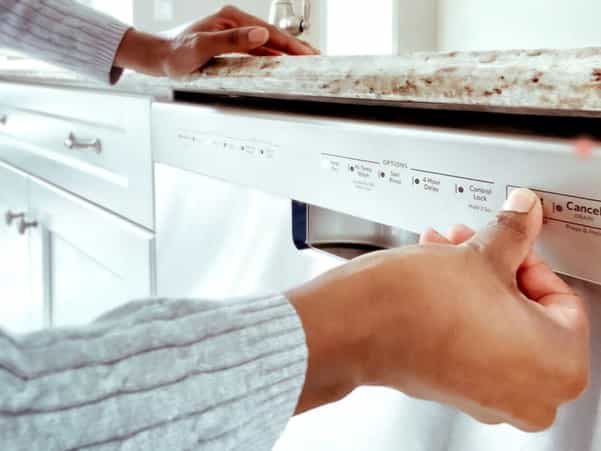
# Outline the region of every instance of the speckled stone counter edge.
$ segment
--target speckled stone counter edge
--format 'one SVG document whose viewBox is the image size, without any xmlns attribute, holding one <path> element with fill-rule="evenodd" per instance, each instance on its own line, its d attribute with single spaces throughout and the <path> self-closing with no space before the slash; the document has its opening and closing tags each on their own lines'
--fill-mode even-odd
<svg viewBox="0 0 601 451">
<path fill-rule="evenodd" d="M 454 108 L 464 109 L 592 116 L 601 115 L 601 47 L 569 50 L 529 50 L 452 53 L 417 53 L 398 56 L 304 57 L 252 58 L 218 58 L 200 73 L 183 80 L 170 80 L 126 72 L 117 86 L 110 88 L 118 91 L 169 99 L 174 91 L 202 92 L 250 95 L 258 97 L 280 97 L 312 100 L 360 103 L 381 102 L 389 104 Z M 22 63 L 17 69 L 0 66 L 0 80 L 15 82 L 43 84 L 99 89 L 109 89 L 70 72 L 48 66 L 30 68 Z"/>
</svg>

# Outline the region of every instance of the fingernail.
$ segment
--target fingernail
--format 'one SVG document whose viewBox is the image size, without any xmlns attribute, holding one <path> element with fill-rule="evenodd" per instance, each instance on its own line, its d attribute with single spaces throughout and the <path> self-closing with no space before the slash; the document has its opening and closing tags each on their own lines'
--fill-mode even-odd
<svg viewBox="0 0 601 451">
<path fill-rule="evenodd" d="M 251 44 L 260 44 L 265 42 L 268 38 L 269 34 L 267 30 L 263 28 L 255 28 L 251 30 L 250 30 L 248 34 L 248 38 Z"/>
<path fill-rule="evenodd" d="M 535 193 L 527 189 L 517 189 L 511 193 L 509 197 L 506 201 L 503 207 L 503 210 L 512 212 L 521 213 L 528 213 L 534 206 L 538 199 Z"/>
</svg>

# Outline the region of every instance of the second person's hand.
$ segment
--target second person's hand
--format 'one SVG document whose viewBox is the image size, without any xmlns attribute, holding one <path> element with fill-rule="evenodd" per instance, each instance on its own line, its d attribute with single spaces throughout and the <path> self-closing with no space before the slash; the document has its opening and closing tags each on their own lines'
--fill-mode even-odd
<svg viewBox="0 0 601 451">
<path fill-rule="evenodd" d="M 508 423 L 527 431 L 539 431 L 552 425 L 559 406 L 579 396 L 587 385 L 589 374 L 589 322 L 583 302 L 548 266 L 532 255 L 532 246 L 542 227 L 542 208 L 536 195 L 529 190 L 517 190 L 512 196 L 494 224 L 475 234 L 468 229 L 456 229 L 451 240 L 462 245 L 453 245 L 435 232 L 429 232 L 422 246 L 376 253 L 356 260 L 288 294 L 305 327 L 309 352 L 309 364 L 305 385 L 298 408 L 299 412 L 340 399 L 359 385 L 381 385 L 395 388 L 411 396 L 453 405 L 485 423 Z"/>
</svg>

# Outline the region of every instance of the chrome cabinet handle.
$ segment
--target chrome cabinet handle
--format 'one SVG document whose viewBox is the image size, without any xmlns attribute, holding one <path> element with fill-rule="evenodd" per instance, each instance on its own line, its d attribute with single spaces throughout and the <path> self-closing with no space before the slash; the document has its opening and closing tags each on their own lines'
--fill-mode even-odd
<svg viewBox="0 0 601 451">
<path fill-rule="evenodd" d="M 28 229 L 32 228 L 36 228 L 39 226 L 38 225 L 37 221 L 33 221 L 29 222 L 22 218 L 19 224 L 18 229 L 19 234 L 24 235 L 27 231 Z"/>
<path fill-rule="evenodd" d="M 22 221 L 25 217 L 25 213 L 15 213 L 9 210 L 5 214 L 5 221 L 8 226 L 12 225 L 13 221 L 17 219 L 22 219 Z"/>
<path fill-rule="evenodd" d="M 6 125 L 8 120 L 8 115 L 4 114 L 0 114 L 0 124 L 2 125 Z"/>
<path fill-rule="evenodd" d="M 78 140 L 74 133 L 70 133 L 68 137 L 64 142 L 65 147 L 71 150 L 92 150 L 98 154 L 102 153 L 102 145 L 100 139 L 97 138 L 89 141 L 84 141 Z"/>
</svg>

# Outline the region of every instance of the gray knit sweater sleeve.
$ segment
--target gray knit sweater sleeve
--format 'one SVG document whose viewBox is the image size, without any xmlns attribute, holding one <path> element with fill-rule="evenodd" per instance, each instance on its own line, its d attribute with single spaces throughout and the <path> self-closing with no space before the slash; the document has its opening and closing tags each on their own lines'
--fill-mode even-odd
<svg viewBox="0 0 601 451">
<path fill-rule="evenodd" d="M 0 0 L 0 45 L 24 52 L 31 56 L 75 71 L 104 82 L 115 83 L 121 74 L 121 70 L 113 67 L 115 56 L 125 33 L 130 27 L 109 16 L 92 10 L 73 1 L 65 0 Z"/>
<path fill-rule="evenodd" d="M 283 296 L 220 302 L 157 299 L 130 303 L 108 314 L 86 327 L 44 331 L 16 337 L 0 332 L 0 449 L 4 451 L 107 450 L 245 450 L 269 451 L 293 414 L 303 384 L 307 362 L 307 352 L 303 329 L 295 310 Z"/>
</svg>

